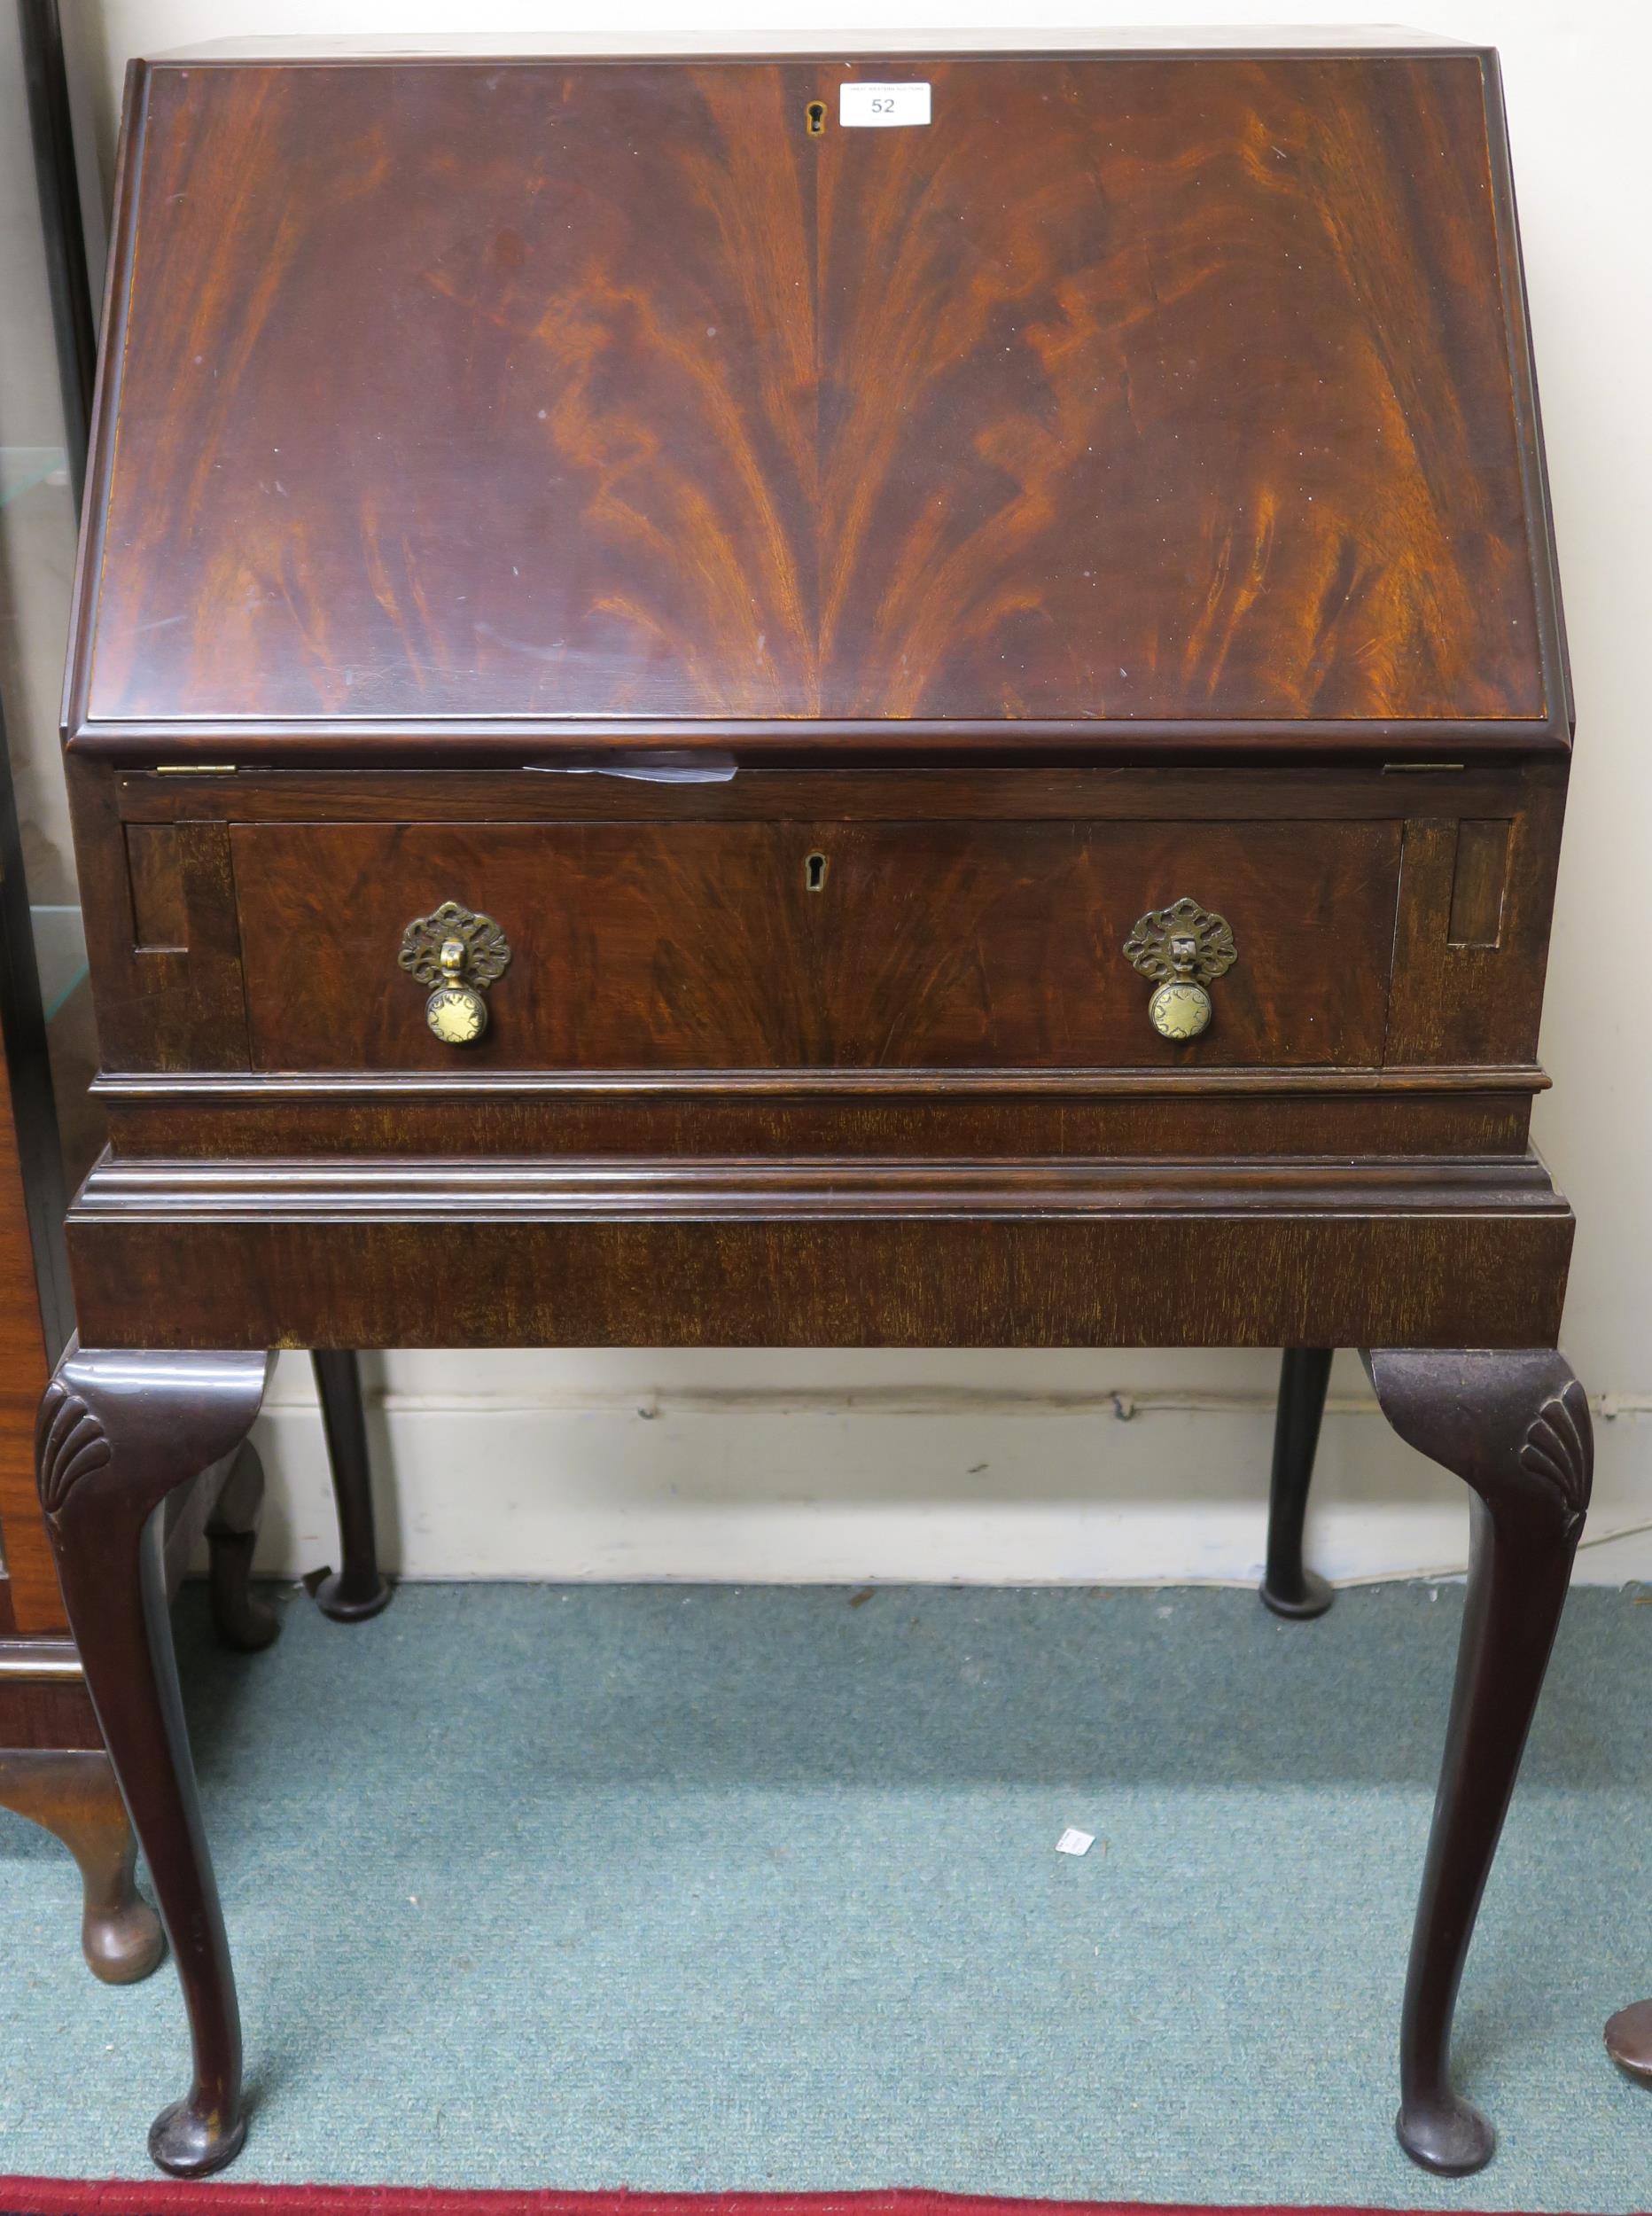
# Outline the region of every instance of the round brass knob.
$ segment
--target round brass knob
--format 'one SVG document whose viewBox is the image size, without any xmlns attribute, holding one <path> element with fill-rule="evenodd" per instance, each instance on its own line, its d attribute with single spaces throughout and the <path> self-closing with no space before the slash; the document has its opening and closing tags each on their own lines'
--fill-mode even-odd
<svg viewBox="0 0 1652 2216">
<path fill-rule="evenodd" d="M 488 1021 L 487 1005 L 480 993 L 463 981 L 465 950 L 463 940 L 449 939 L 444 941 L 438 955 L 444 982 L 431 992 L 426 1003 L 426 1020 L 434 1035 L 450 1045 L 468 1045 L 480 1039 Z"/>
<path fill-rule="evenodd" d="M 431 1032 L 446 1045 L 460 1047 L 476 1044 L 488 1026 L 488 1010 L 481 988 L 495 981 L 510 962 L 510 950 L 500 926 L 489 917 L 448 901 L 430 916 L 417 918 L 405 928 L 399 963 L 417 981 L 430 987 L 425 1015 Z"/>
<path fill-rule="evenodd" d="M 1208 1026 L 1212 1012 L 1211 996 L 1202 985 L 1188 979 L 1177 979 L 1160 987 L 1149 1000 L 1149 1018 L 1159 1035 L 1173 1041 L 1186 1041 L 1197 1035 Z"/>
<path fill-rule="evenodd" d="M 1197 1037 L 1210 1024 L 1213 1009 L 1208 985 L 1226 972 L 1237 957 L 1232 932 L 1225 920 L 1185 898 L 1139 919 L 1123 949 L 1134 968 L 1157 986 L 1149 1001 L 1149 1018 L 1158 1035 L 1177 1043 Z"/>
</svg>

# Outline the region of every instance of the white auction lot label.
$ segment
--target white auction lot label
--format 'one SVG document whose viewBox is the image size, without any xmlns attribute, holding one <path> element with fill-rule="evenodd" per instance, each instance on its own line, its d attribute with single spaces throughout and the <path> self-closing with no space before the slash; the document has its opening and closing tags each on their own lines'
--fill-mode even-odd
<svg viewBox="0 0 1652 2216">
<path fill-rule="evenodd" d="M 840 127 L 883 128 L 931 124 L 931 87 L 928 82 L 880 83 L 856 82 L 840 85 Z"/>
</svg>

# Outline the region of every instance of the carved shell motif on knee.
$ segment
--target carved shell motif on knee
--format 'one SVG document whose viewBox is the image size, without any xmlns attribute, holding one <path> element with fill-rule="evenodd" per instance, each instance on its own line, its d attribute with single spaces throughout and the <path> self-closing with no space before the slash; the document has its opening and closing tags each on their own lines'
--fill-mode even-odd
<svg viewBox="0 0 1652 2216">
<path fill-rule="evenodd" d="M 1546 1400 L 1529 1425 L 1518 1458 L 1522 1469 L 1551 1486 L 1570 1514 L 1580 1518 L 1588 1503 L 1592 1487 L 1593 1434 L 1586 1395 L 1581 1384 L 1574 1378 L 1560 1392 Z"/>
<path fill-rule="evenodd" d="M 102 1424 L 79 1396 L 54 1380 L 43 1396 L 36 1431 L 39 1495 L 46 1515 L 56 1515 L 81 1479 L 112 1463 L 113 1452 Z"/>
</svg>

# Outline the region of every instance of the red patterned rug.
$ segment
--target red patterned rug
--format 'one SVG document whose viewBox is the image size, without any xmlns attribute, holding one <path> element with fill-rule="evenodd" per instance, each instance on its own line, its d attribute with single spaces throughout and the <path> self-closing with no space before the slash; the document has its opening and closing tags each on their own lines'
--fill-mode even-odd
<svg viewBox="0 0 1652 2216">
<path fill-rule="evenodd" d="M 242 2183 L 223 2181 L 75 2181 L 0 2175 L 0 2216 L 1408 2216 L 1407 2212 L 1347 2207 L 1318 2209 L 1268 2204 L 1222 2208 L 1207 2204 L 1033 2201 L 911 2189 L 806 2193 L 652 2193 L 643 2191 L 574 2192 Z"/>
</svg>

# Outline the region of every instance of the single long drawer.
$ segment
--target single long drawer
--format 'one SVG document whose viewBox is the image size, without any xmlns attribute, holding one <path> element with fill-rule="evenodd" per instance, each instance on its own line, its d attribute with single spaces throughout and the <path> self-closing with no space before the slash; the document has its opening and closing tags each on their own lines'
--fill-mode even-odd
<svg viewBox="0 0 1652 2216">
<path fill-rule="evenodd" d="M 1056 1068 L 1213 1065 L 1370 1066 L 1382 1061 L 1394 928 L 1400 827 L 1392 821 L 1307 822 L 916 822 L 238 825 L 231 835 L 253 1066 L 284 1070 Z M 449 901 L 494 918 L 509 945 L 509 966 L 485 990 L 489 1022 L 476 1044 L 447 1045 L 426 1025 L 424 988 L 398 964 L 405 927 Z M 1181 1044 L 1160 1036 L 1149 1018 L 1153 982 L 1133 967 L 1125 946 L 1142 917 L 1186 897 L 1227 923 L 1235 959 L 1212 986 L 1209 1026 Z"/>
</svg>

